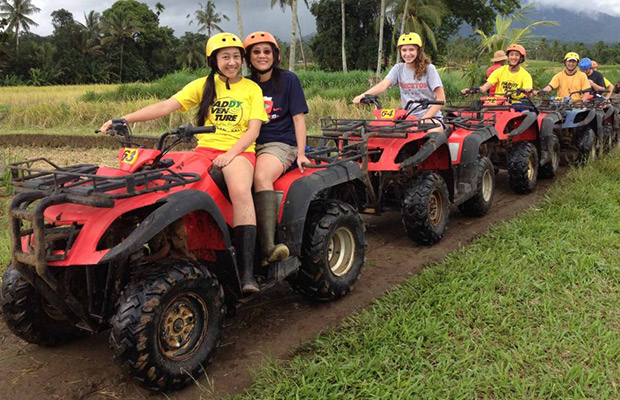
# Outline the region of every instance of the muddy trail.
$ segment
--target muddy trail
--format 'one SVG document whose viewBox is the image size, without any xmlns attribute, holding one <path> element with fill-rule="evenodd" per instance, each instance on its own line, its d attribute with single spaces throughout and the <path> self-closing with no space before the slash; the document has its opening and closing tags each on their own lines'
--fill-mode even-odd
<svg viewBox="0 0 620 400">
<path fill-rule="evenodd" d="M 420 247 L 407 238 L 398 211 L 390 211 L 379 217 L 366 215 L 368 249 L 367 262 L 353 291 L 342 300 L 332 303 L 315 303 L 294 292 L 284 283 L 277 286 L 256 301 L 247 305 L 227 321 L 222 336 L 222 342 L 214 361 L 207 369 L 209 379 L 203 378 L 185 390 L 165 395 L 155 394 L 140 388 L 122 374 L 113 361 L 108 346 L 108 331 L 57 348 L 45 348 L 25 343 L 11 334 L 4 324 L 0 322 L 0 399 L 189 399 L 210 398 L 243 392 L 252 382 L 251 371 L 258 369 L 266 356 L 281 359 L 289 358 L 301 343 L 328 329 L 336 326 L 346 317 L 363 309 L 391 288 L 418 273 L 426 266 L 444 258 L 447 253 L 459 248 L 485 232 L 491 224 L 505 220 L 530 207 L 544 194 L 554 181 L 539 181 L 537 191 L 528 195 L 514 195 L 507 186 L 507 174 L 503 171 L 498 176 L 494 204 L 489 214 L 479 219 L 462 217 L 454 207 L 444 240 L 431 247 Z"/>
</svg>

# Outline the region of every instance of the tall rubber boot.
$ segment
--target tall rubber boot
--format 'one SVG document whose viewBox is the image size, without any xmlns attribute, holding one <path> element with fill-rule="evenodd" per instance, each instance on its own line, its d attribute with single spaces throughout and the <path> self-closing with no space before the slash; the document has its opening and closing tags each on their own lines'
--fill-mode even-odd
<svg viewBox="0 0 620 400">
<path fill-rule="evenodd" d="M 253 272 L 254 259 L 256 239 L 256 226 L 252 225 L 241 225 L 233 228 L 233 244 L 235 248 L 237 256 L 237 263 L 241 281 L 242 293 L 253 293 L 259 291 L 259 287 L 257 282 L 254 277 Z"/>
<path fill-rule="evenodd" d="M 267 265 L 271 262 L 286 259 L 290 254 L 288 247 L 284 244 L 274 244 L 277 218 L 277 193 L 272 190 L 267 190 L 255 193 L 254 199 L 257 221 L 257 227 L 258 237 L 263 258 L 262 266 Z"/>
</svg>

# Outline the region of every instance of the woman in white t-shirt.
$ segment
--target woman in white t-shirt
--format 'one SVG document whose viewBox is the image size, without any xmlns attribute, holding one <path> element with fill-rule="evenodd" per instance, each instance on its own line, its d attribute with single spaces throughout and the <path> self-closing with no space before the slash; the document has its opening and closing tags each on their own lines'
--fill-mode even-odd
<svg viewBox="0 0 620 400">
<path fill-rule="evenodd" d="M 445 101 L 445 94 L 441 80 L 437 70 L 423 50 L 421 37 L 416 33 L 405 33 L 400 36 L 397 44 L 403 63 L 396 64 L 382 81 L 368 90 L 352 99 L 354 103 L 359 103 L 366 94 L 379 95 L 391 87 L 398 85 L 400 89 L 400 95 L 403 107 L 411 100 L 420 100 L 424 99 L 440 101 Z M 419 108 L 411 113 L 419 118 L 441 118 L 441 105 L 430 105 L 426 108 Z M 441 126 L 432 130 L 442 130 Z"/>
</svg>

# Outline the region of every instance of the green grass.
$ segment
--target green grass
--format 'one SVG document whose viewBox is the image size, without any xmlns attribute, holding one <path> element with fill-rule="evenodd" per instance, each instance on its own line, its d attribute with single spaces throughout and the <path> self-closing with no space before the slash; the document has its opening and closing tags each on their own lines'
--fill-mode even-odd
<svg viewBox="0 0 620 400">
<path fill-rule="evenodd" d="M 468 247 L 449 255 L 444 261 L 430 267 L 378 300 L 368 309 L 347 319 L 339 328 L 328 332 L 302 347 L 289 362 L 270 362 L 256 374 L 254 383 L 244 398 L 389 399 L 472 399 L 476 398 L 511 399 L 616 399 L 620 397 L 620 237 L 620 150 L 584 169 L 574 170 L 556 184 L 542 202 L 529 212 L 495 227 Z"/>
</svg>

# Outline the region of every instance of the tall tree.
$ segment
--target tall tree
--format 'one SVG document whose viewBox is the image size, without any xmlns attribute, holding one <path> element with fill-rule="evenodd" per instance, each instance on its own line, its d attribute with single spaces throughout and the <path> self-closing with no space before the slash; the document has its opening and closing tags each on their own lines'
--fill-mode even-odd
<svg viewBox="0 0 620 400">
<path fill-rule="evenodd" d="M 155 5 L 156 13 L 157 17 L 158 17 L 162 14 L 165 9 L 165 7 L 161 2 L 157 2 Z"/>
<path fill-rule="evenodd" d="M 84 19 L 85 21 L 84 26 L 88 34 L 90 40 L 95 41 L 99 41 L 101 37 L 101 29 L 100 25 L 101 15 L 93 10 L 91 10 L 88 14 L 84 13 Z"/>
<path fill-rule="evenodd" d="M 347 73 L 346 50 L 345 46 L 346 42 L 346 34 L 345 11 L 345 1 L 341 0 L 341 50 L 342 64 L 342 68 L 343 72 Z"/>
<path fill-rule="evenodd" d="M 119 12 L 111 13 L 102 23 L 102 29 L 106 35 L 101 41 L 102 46 L 109 43 L 117 43 L 120 47 L 119 81 L 122 82 L 123 58 L 124 49 L 126 42 L 135 40 L 135 34 L 139 33 L 142 29 L 127 15 Z"/>
<path fill-rule="evenodd" d="M 271 8 L 273 8 L 277 3 L 283 11 L 288 7 L 290 7 L 292 13 L 291 32 L 291 36 L 289 58 L 289 70 L 294 72 L 295 60 L 296 40 L 298 15 L 297 14 L 297 8 L 298 0 L 271 0 Z M 304 0 L 304 2 L 308 8 L 308 0 Z"/>
<path fill-rule="evenodd" d="M 379 78 L 381 73 L 381 66 L 383 55 L 383 40 L 384 28 L 386 8 L 386 0 L 381 0 L 381 12 L 380 19 L 379 36 L 378 53 L 377 62 L 376 77 Z"/>
<path fill-rule="evenodd" d="M 240 2 L 239 0 L 235 0 L 238 27 L 239 33 L 241 40 L 245 39 L 244 38 L 243 26 L 241 9 Z M 247 75 L 247 68 L 245 63 L 242 63 L 242 73 L 244 76 Z"/>
<path fill-rule="evenodd" d="M 36 22 L 28 17 L 33 14 L 40 12 L 39 8 L 32 4 L 32 0 L 0 0 L 0 18 L 6 18 L 8 21 L 8 25 L 7 30 L 11 30 L 15 32 L 16 48 L 16 52 L 19 52 L 19 33 L 21 28 L 26 32 L 30 31 L 30 26 L 39 26 Z"/>
<path fill-rule="evenodd" d="M 218 24 L 223 20 L 229 21 L 228 16 L 224 15 L 215 11 L 215 4 L 210 0 L 209 0 L 204 7 L 201 2 L 199 4 L 200 8 L 195 12 L 195 18 L 194 18 L 197 22 L 199 27 L 198 32 L 207 31 L 207 36 L 211 37 L 212 31 L 222 32 L 223 30 Z M 189 18 L 190 14 L 185 17 Z M 194 21 L 190 21 L 190 25 L 191 23 Z"/>
<path fill-rule="evenodd" d="M 401 30 L 400 34 L 407 32 L 416 32 L 428 43 L 430 43 L 433 49 L 437 49 L 437 43 L 434 31 L 437 27 L 441 26 L 443 16 L 447 14 L 447 9 L 442 1 L 430 0 L 401 0 L 393 9 L 394 18 L 401 24 Z"/>
</svg>

